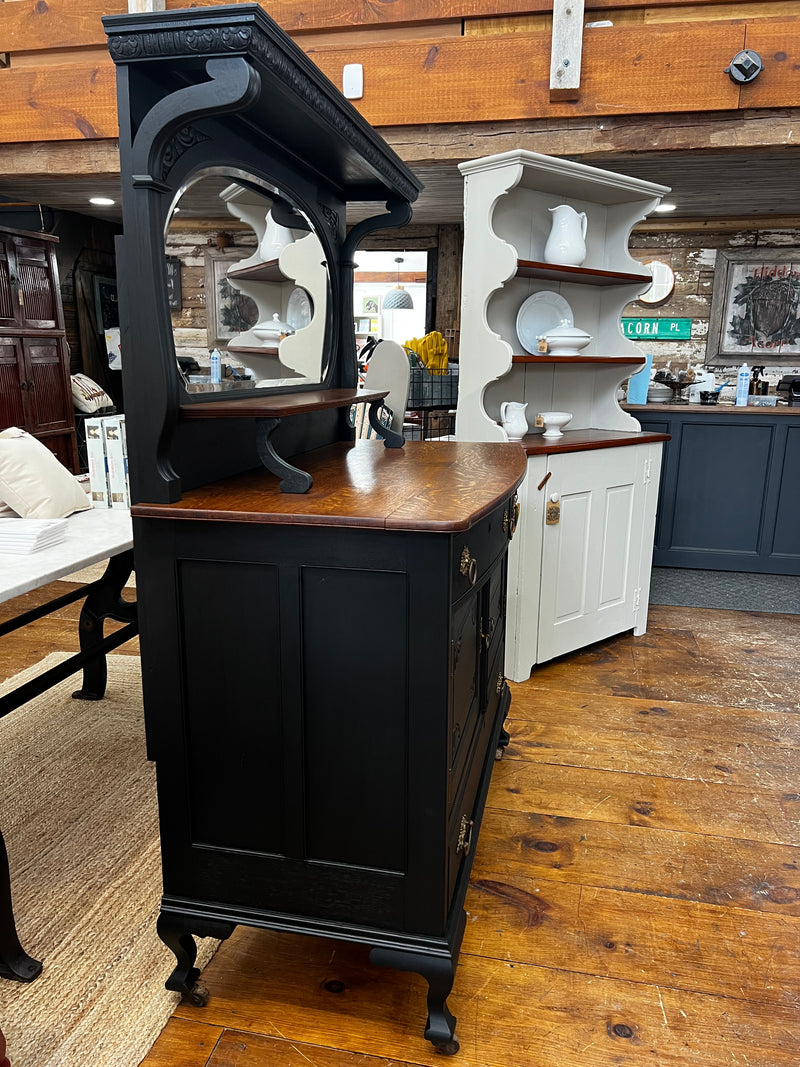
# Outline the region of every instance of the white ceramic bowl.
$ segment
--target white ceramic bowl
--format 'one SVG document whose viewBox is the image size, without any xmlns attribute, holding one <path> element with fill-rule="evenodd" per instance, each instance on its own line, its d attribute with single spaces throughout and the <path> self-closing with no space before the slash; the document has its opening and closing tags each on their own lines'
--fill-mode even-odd
<svg viewBox="0 0 800 1067">
<path fill-rule="evenodd" d="M 572 418 L 572 413 L 557 411 L 551 411 L 549 412 L 542 412 L 537 415 L 537 419 L 540 418 L 544 421 L 544 432 L 543 437 L 550 440 L 561 437 L 564 426 L 568 424 Z"/>
<path fill-rule="evenodd" d="M 591 342 L 592 338 L 588 333 L 574 326 L 559 326 L 543 335 L 547 342 L 550 354 L 557 356 L 577 355 Z"/>
</svg>

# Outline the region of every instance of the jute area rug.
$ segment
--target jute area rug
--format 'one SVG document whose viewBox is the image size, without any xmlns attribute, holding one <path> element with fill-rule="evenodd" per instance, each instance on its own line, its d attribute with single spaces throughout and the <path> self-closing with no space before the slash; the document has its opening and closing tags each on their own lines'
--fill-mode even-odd
<svg viewBox="0 0 800 1067">
<path fill-rule="evenodd" d="M 138 1067 L 178 1003 L 178 995 L 163 989 L 175 958 L 155 934 L 161 886 L 154 769 L 145 757 L 139 657 L 118 655 L 108 657 L 108 687 L 105 699 L 96 703 L 70 699 L 79 677 L 75 675 L 0 720 L 0 821 L 9 854 L 17 933 L 27 952 L 44 963 L 42 975 L 29 985 L 0 979 L 0 1021 L 13 1067 Z M 57 652 L 0 687 L 0 694 L 65 657 Z M 216 941 L 199 941 L 199 967 L 212 957 Z"/>
</svg>

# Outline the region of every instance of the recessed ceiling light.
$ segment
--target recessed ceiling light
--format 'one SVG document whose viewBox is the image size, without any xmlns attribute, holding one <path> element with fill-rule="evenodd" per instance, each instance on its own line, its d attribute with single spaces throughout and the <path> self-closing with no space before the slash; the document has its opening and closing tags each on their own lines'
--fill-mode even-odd
<svg viewBox="0 0 800 1067">
<path fill-rule="evenodd" d="M 662 202 L 654 209 L 656 212 L 663 213 L 670 212 L 675 210 L 677 205 L 675 203 L 667 202 Z"/>
<path fill-rule="evenodd" d="M 112 206 L 115 204 L 115 200 L 105 197 L 91 197 L 89 201 L 92 204 L 98 206 Z"/>
</svg>

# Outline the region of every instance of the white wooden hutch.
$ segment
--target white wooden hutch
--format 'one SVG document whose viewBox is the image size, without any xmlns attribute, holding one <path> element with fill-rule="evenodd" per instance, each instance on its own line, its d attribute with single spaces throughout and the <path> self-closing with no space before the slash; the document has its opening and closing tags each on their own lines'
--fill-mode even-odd
<svg viewBox="0 0 800 1067">
<path fill-rule="evenodd" d="M 527 456 L 527 476 L 520 491 L 521 529 L 510 550 L 506 674 L 518 682 L 528 678 L 533 665 L 631 628 L 640 635 L 645 629 L 663 434 L 642 432 L 636 419 L 622 410 L 615 395 L 622 381 L 643 366 L 644 356 L 621 332 L 622 309 L 649 287 L 650 274 L 628 254 L 628 239 L 633 226 L 652 212 L 668 188 L 579 164 L 521 150 L 462 163 L 465 182 L 465 221 L 461 316 L 460 384 L 455 435 L 462 441 L 505 441 L 508 437 L 500 422 L 500 405 L 507 400 L 526 403 L 529 432 L 521 442 Z M 522 302 L 537 292 L 556 293 L 568 303 L 575 325 L 593 337 L 578 355 L 561 356 L 524 349 L 515 325 Z M 565 203 L 586 216 L 586 258 L 580 267 L 543 262 L 551 225 L 551 208 Z M 547 442 L 535 425 L 537 412 L 568 411 L 573 415 L 561 439 Z"/>
</svg>

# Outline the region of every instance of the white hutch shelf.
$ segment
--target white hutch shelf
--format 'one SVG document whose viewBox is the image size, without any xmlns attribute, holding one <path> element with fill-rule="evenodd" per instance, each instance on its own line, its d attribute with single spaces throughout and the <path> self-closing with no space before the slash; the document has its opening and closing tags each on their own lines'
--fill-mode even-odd
<svg viewBox="0 0 800 1067">
<path fill-rule="evenodd" d="M 650 274 L 629 255 L 628 242 L 633 226 L 652 212 L 668 188 L 520 149 L 460 164 L 465 180 L 465 218 L 461 316 L 460 383 L 455 436 L 464 441 L 505 441 L 508 437 L 500 422 L 500 403 L 511 400 L 527 403 L 528 434 L 521 443 L 528 456 L 528 474 L 520 491 L 521 529 L 512 546 L 509 571 L 506 674 L 515 681 L 528 679 L 532 666 L 624 630 L 645 631 L 655 517 L 663 435 L 643 432 L 635 418 L 622 410 L 615 396 L 619 385 L 645 363 L 636 345 L 622 335 L 621 310 L 650 286 Z M 564 356 L 527 352 L 515 331 L 518 309 L 532 293 L 557 292 L 571 307 L 575 324 L 593 338 L 578 356 Z M 553 208 L 563 203 L 586 215 L 586 257 L 582 266 L 564 266 L 543 261 Z M 547 442 L 533 426 L 538 411 L 570 411 L 573 417 L 560 440 Z"/>
</svg>

